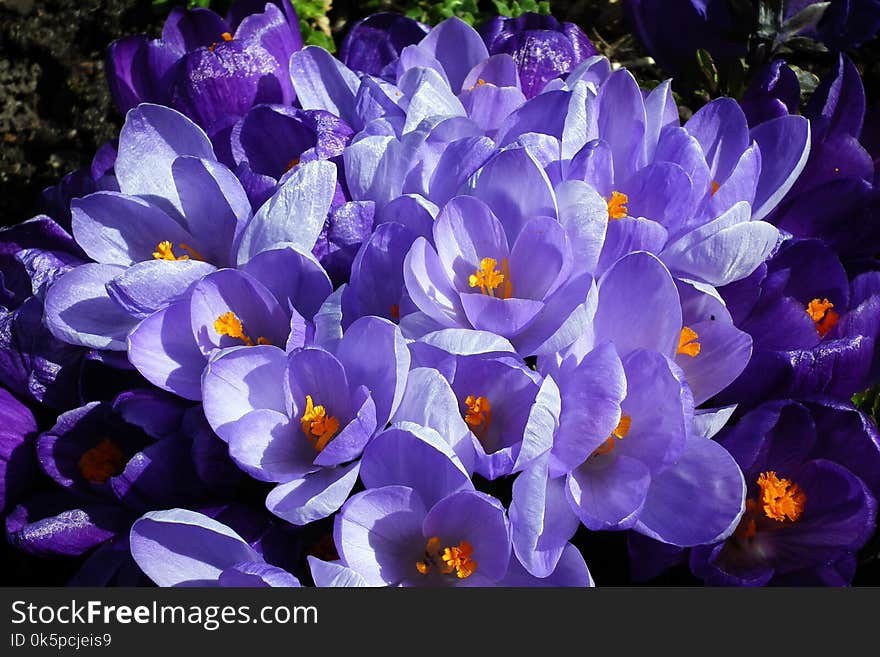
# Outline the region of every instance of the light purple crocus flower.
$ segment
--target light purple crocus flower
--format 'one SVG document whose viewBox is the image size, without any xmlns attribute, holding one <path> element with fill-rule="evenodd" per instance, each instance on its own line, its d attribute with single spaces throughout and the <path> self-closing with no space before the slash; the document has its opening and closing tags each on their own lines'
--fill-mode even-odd
<svg viewBox="0 0 880 657">
<path fill-rule="evenodd" d="M 121 192 L 98 192 L 73 202 L 73 235 L 80 247 L 96 262 L 77 267 L 54 284 L 46 299 L 46 323 L 54 335 L 65 342 L 100 349 L 125 351 L 127 334 L 142 320 L 162 310 L 217 267 L 242 267 L 264 280 L 287 313 L 300 280 L 309 279 L 318 295 L 329 293 L 330 283 L 325 272 L 309 253 L 322 229 L 335 188 L 335 166 L 327 161 L 305 162 L 253 216 L 247 195 L 232 172 L 217 162 L 206 134 L 182 114 L 162 106 L 144 104 L 130 111 L 121 133 L 116 172 Z M 292 272 L 284 281 L 277 274 L 280 262 Z M 275 270 L 276 274 L 263 276 L 260 272 Z"/>
<path fill-rule="evenodd" d="M 202 513 L 186 509 L 177 508 L 146 513 L 132 524 L 129 538 L 132 556 L 138 565 L 153 582 L 162 587 L 187 586 L 253 587 L 300 587 L 300 581 L 284 569 L 266 562 L 263 555 L 230 527 L 220 521 Z"/>
<path fill-rule="evenodd" d="M 711 390 L 735 377 L 748 360 L 750 342 L 730 324 L 706 342 L 719 341 L 703 355 L 698 333 L 683 325 L 681 298 L 670 273 L 655 256 L 642 252 L 621 258 L 599 281 L 598 301 L 591 332 L 555 359 L 541 361 L 548 374 L 528 424 L 551 427 L 552 442 L 539 443 L 548 433 L 526 430 L 522 451 L 530 457 L 519 460 L 522 471 L 514 483 L 511 511 L 515 551 L 529 572 L 540 576 L 554 567 L 564 544 L 582 522 L 590 530 L 631 529 L 672 545 L 691 545 L 711 541 L 732 531 L 743 509 L 744 484 L 741 472 L 729 454 L 694 424 L 693 394 L 680 363 L 706 358 L 707 363 L 697 365 L 695 380 Z M 731 339 L 741 347 L 718 347 Z"/>
<path fill-rule="evenodd" d="M 31 486 L 37 473 L 33 444 L 37 431 L 37 423 L 31 411 L 4 388 L 0 388 L 0 453 L 0 515 L 4 514 L 7 509 L 18 502 L 18 498 Z"/>
<path fill-rule="evenodd" d="M 358 478 L 361 453 L 374 434 L 385 426 L 399 405 L 406 385 L 410 357 L 398 328 L 387 320 L 368 316 L 353 323 L 330 351 L 316 346 L 293 350 L 288 354 L 274 346 L 257 346 L 228 350 L 209 363 L 201 386 L 206 417 L 217 434 L 229 444 L 230 455 L 242 469 L 259 480 L 276 483 L 265 503 L 272 513 L 299 526 L 330 515 L 342 505 Z"/>
<path fill-rule="evenodd" d="M 350 582 L 368 586 L 541 586 L 541 581 L 527 574 L 511 555 L 510 528 L 504 508 L 498 500 L 474 489 L 464 468 L 443 438 L 432 430 L 409 423 L 401 423 L 378 435 L 365 451 L 360 475 L 368 489 L 349 498 L 335 519 L 333 536 L 341 560 L 333 565 L 311 559 L 310 565 L 318 586 L 338 585 Z M 590 586 L 592 580 L 581 556 L 569 546 L 564 564 L 545 581 L 547 585 Z"/>
</svg>

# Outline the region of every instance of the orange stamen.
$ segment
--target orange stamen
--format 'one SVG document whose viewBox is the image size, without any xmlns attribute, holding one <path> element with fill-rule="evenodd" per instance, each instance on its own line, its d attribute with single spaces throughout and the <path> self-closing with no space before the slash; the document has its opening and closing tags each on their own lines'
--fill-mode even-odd
<svg viewBox="0 0 880 657">
<path fill-rule="evenodd" d="M 121 450 L 109 439 L 105 438 L 94 447 L 84 452 L 78 461 L 77 466 L 80 472 L 86 480 L 95 483 L 103 484 L 110 478 L 121 473 L 125 466 L 125 457 Z"/>
<path fill-rule="evenodd" d="M 774 471 L 769 471 L 760 474 L 757 482 L 761 490 L 760 499 L 764 515 L 771 519 L 781 522 L 786 520 L 795 521 L 801 516 L 806 500 L 806 496 L 799 486 L 787 479 L 779 479 Z"/>
<path fill-rule="evenodd" d="M 839 314 L 833 310 L 834 304 L 830 302 L 827 298 L 821 299 L 815 298 L 808 303 L 806 310 L 807 313 L 815 323 L 817 331 L 822 338 L 839 322 Z"/>
<path fill-rule="evenodd" d="M 510 279 L 508 260 L 504 258 L 501 264 L 501 272 L 496 269 L 497 261 L 493 258 L 482 258 L 480 264 L 480 268 L 473 274 L 469 275 L 469 283 L 470 287 L 479 287 L 482 294 L 492 297 L 496 296 L 495 292 L 496 288 L 502 287 L 498 298 L 504 299 L 511 298 L 512 294 L 512 283 Z"/>
<path fill-rule="evenodd" d="M 628 195 L 613 190 L 611 197 L 607 201 L 609 220 L 625 218 L 628 214 L 628 210 L 627 206 L 628 200 Z"/>
<path fill-rule="evenodd" d="M 632 421 L 630 415 L 622 414 L 619 423 L 606 440 L 606 441 L 591 454 L 591 457 L 600 456 L 611 452 L 615 449 L 616 440 L 621 440 L 628 435 L 631 428 Z"/>
<path fill-rule="evenodd" d="M 689 327 L 686 326 L 681 329 L 678 347 L 677 348 L 677 354 L 687 355 L 691 357 L 695 357 L 701 352 L 701 344 L 696 340 L 699 338 L 698 334 Z"/>
<path fill-rule="evenodd" d="M 439 537 L 434 536 L 427 541 L 424 560 L 416 562 L 416 570 L 423 575 L 427 575 L 432 569 L 436 568 L 443 574 L 455 574 L 458 579 L 465 579 L 476 572 L 478 564 L 472 559 L 473 547 L 468 541 L 463 540 L 456 546 L 442 547 Z"/>
<path fill-rule="evenodd" d="M 254 346 L 254 340 L 244 332 L 243 324 L 233 311 L 229 311 L 219 316 L 214 323 L 214 329 L 219 335 L 241 340 L 245 346 Z M 261 336 L 256 340 L 256 344 L 261 345 L 268 345 L 272 343 L 266 338 Z"/>
<path fill-rule="evenodd" d="M 323 405 L 314 406 L 312 396 L 307 394 L 305 411 L 300 421 L 304 433 L 317 452 L 321 452 L 339 430 L 340 423 L 338 419 L 329 415 Z"/>
</svg>

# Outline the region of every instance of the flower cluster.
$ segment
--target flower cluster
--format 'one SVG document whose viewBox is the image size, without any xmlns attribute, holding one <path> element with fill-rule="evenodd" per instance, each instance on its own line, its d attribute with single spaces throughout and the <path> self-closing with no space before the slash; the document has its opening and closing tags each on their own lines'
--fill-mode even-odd
<svg viewBox="0 0 880 657">
<path fill-rule="evenodd" d="M 87 556 L 71 583 L 248 586 L 593 586 L 584 532 L 626 531 L 634 577 L 650 578 L 672 564 L 689 563 L 692 574 L 711 584 L 850 583 L 857 552 L 875 531 L 880 478 L 880 443 L 875 425 L 847 399 L 878 380 L 880 312 L 874 160 L 862 144 L 865 98 L 858 73 L 845 57 L 801 116 L 796 77 L 779 61 L 738 101 L 713 99 L 682 124 L 668 80 L 648 92 L 629 71 L 600 57 L 580 27 L 544 16 L 494 19 L 476 30 L 455 17 L 431 27 L 391 13 L 371 16 L 350 29 L 338 57 L 302 42 L 290 3 L 243 1 L 224 18 L 204 9 L 172 11 L 160 39 L 133 37 L 112 44 L 107 67 L 111 93 L 126 118 L 117 142 L 101 149 L 91 170 L 47 193 L 56 211 L 0 232 L 2 299 L 0 396 L 0 496 L 9 544 L 34 556 Z M 58 416 L 41 428 L 29 407 Z"/>
</svg>

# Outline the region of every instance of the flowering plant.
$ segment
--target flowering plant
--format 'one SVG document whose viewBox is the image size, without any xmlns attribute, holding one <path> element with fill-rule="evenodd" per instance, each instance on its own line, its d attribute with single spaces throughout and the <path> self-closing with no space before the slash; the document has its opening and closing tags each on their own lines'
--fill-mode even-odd
<svg viewBox="0 0 880 657">
<path fill-rule="evenodd" d="M 643 89 L 634 73 L 603 56 L 579 26 L 539 14 L 491 18 L 476 29 L 454 16 L 431 26 L 394 13 L 372 14 L 349 28 L 337 56 L 303 41 L 291 3 L 239 0 L 224 18 L 208 9 L 172 10 L 158 39 L 132 36 L 112 43 L 106 60 L 110 93 L 125 118 L 117 140 L 98 151 L 90 171 L 47 193 L 55 210 L 0 231 L 3 315 L 0 325 L 0 501 L 9 545 L 35 558 L 77 558 L 73 585 L 127 584 L 252 586 L 592 586 L 590 537 L 616 534 L 635 582 L 677 567 L 710 585 L 850 584 L 860 551 L 875 533 L 880 477 L 880 440 L 875 423 L 850 398 L 877 383 L 880 310 L 875 152 L 859 70 L 844 53 L 801 114 L 799 78 L 781 59 L 760 70 L 741 99 L 715 97 L 682 120 L 671 80 Z M 840 39 L 848 14 L 816 23 L 825 41 Z M 655 3 L 631 2 L 638 29 L 647 29 Z M 662 64 L 681 54 L 645 35 Z M 710 23 L 716 14 L 695 1 L 685 10 Z"/>
</svg>

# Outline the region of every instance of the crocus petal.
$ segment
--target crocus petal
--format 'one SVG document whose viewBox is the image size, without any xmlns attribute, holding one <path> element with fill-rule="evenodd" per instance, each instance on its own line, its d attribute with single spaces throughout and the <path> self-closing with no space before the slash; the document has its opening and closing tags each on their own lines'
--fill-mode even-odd
<svg viewBox="0 0 880 657">
<path fill-rule="evenodd" d="M 312 462 L 315 451 L 298 425 L 284 414 L 268 409 L 260 409 L 251 412 L 244 416 L 241 421 L 231 424 L 225 431 L 225 438 L 229 444 L 229 455 L 241 469 L 258 480 L 273 482 L 284 482 L 294 478 L 302 478 L 314 469 Z"/>
<path fill-rule="evenodd" d="M 244 561 L 261 561 L 260 556 L 236 532 L 219 522 L 200 513 L 183 509 L 147 512 L 131 526 L 130 543 L 132 555 L 142 570 L 159 586 L 176 586 L 192 580 L 215 580 L 225 568 Z"/>
<path fill-rule="evenodd" d="M 683 370 L 687 381 L 694 395 L 694 404 L 699 405 L 733 382 L 745 368 L 752 353 L 752 340 L 749 334 L 739 330 L 731 323 L 710 320 L 695 323 L 688 326 L 699 336 L 700 352 L 695 358 L 682 354 L 676 355 L 676 362 Z"/>
<path fill-rule="evenodd" d="M 511 524 L 513 545 L 516 556 L 529 573 L 537 577 L 545 577 L 551 574 L 557 566 L 568 542 L 578 527 L 579 521 L 565 497 L 565 481 L 563 477 L 548 479 L 547 458 L 543 458 L 536 461 L 516 478 L 513 485 L 513 497 L 509 512 Z"/>
<path fill-rule="evenodd" d="M 355 109 L 355 95 L 359 82 L 355 74 L 326 50 L 316 46 L 309 46 L 291 55 L 290 74 L 298 100 L 304 109 L 322 109 L 340 117 L 350 125 L 357 126 L 359 122 Z"/>
<path fill-rule="evenodd" d="M 596 341 L 612 340 L 622 358 L 636 348 L 648 348 L 670 355 L 674 353 L 678 344 L 682 325 L 679 295 L 668 269 L 653 255 L 641 251 L 622 258 L 605 273 L 599 282 L 599 297 L 594 324 Z"/>
<path fill-rule="evenodd" d="M 684 547 L 716 541 L 725 538 L 736 526 L 744 509 L 745 481 L 739 467 L 727 451 L 716 442 L 699 437 L 690 437 L 680 460 L 676 465 L 653 478 L 644 507 L 641 512 L 635 530 L 657 540 Z"/>
<path fill-rule="evenodd" d="M 286 403 L 281 383 L 287 367 L 287 357 L 281 348 L 268 345 L 257 345 L 227 350 L 210 362 L 202 377 L 202 394 L 204 413 L 213 430 L 224 440 L 228 441 L 227 430 L 236 422 L 252 411 L 260 409 L 268 409 L 284 413 L 286 409 Z"/>
<path fill-rule="evenodd" d="M 418 47 L 433 55 L 443 66 L 453 92 L 458 93 L 467 75 L 475 65 L 487 59 L 489 54 L 482 39 L 476 31 L 457 17 L 453 16 L 434 27 L 419 43 Z"/>
<path fill-rule="evenodd" d="M 130 361 L 147 380 L 163 389 L 188 399 L 197 400 L 201 399 L 201 375 L 207 361 L 189 329 L 190 315 L 188 304 L 183 300 L 155 313 L 138 324 L 128 337 L 128 356 Z"/>
<path fill-rule="evenodd" d="M 198 281 L 215 270 L 213 265 L 195 260 L 168 261 L 164 260 L 148 260 L 131 266 L 107 283 L 106 290 L 116 303 L 133 317 L 144 318 L 182 297 Z"/>
<path fill-rule="evenodd" d="M 350 383 L 354 386 L 364 385 L 368 388 L 376 406 L 377 425 L 383 426 L 394 413 L 404 394 L 411 358 L 400 330 L 393 322 L 377 317 L 363 317 L 354 322 L 344 334 L 335 354 L 343 364 Z"/>
<path fill-rule="evenodd" d="M 408 576 L 416 574 L 416 563 L 419 553 L 425 549 L 425 539 L 422 535 L 422 522 L 427 510 L 416 492 L 406 486 L 388 486 L 369 490 L 357 494 L 347 501 L 334 522 L 334 541 L 345 564 L 361 576 L 368 586 L 382 586 L 396 584 Z"/>
<path fill-rule="evenodd" d="M 802 116 L 784 116 L 761 124 L 751 131 L 750 136 L 758 145 L 761 151 L 762 169 L 756 192 L 752 217 L 753 221 L 761 219 L 774 209 L 791 188 L 806 165 L 810 151 L 810 122 Z"/>
<path fill-rule="evenodd" d="M 624 455 L 615 454 L 607 459 L 599 458 L 594 462 L 589 462 L 574 470 L 566 479 L 566 494 L 580 519 L 589 530 L 618 530 L 633 527 L 644 504 L 651 480 L 650 471 L 640 460 Z"/>
<path fill-rule="evenodd" d="M 696 138 L 702 148 L 713 179 L 721 184 L 725 181 L 733 170 L 742 153 L 749 146 L 750 142 L 746 119 L 739 105 L 731 98 L 719 98 L 709 103 L 696 112 L 683 128 Z"/>
<path fill-rule="evenodd" d="M 261 252 L 282 243 L 289 244 L 303 253 L 310 252 L 322 229 L 335 191 L 336 179 L 336 168 L 333 163 L 322 160 L 303 163 L 295 168 L 292 174 L 273 197 L 262 206 L 244 230 L 238 250 L 237 261 L 240 266 Z"/>
<path fill-rule="evenodd" d="M 239 563 L 223 570 L 218 578 L 218 582 L 221 587 L 283 587 L 288 588 L 301 586 L 297 578 L 281 568 L 262 562 L 251 562 Z"/>
<path fill-rule="evenodd" d="M 374 438 L 366 448 L 361 463 L 361 479 L 368 488 L 402 485 L 415 489 L 424 503 L 430 505 L 455 491 L 472 488 L 469 474 L 444 437 L 430 429 L 407 422 L 403 422 L 394 425 Z"/>
<path fill-rule="evenodd" d="M 574 545 L 569 543 L 565 548 L 553 572 L 544 578 L 537 578 L 524 569 L 517 559 L 511 559 L 508 571 L 498 585 L 505 587 L 591 587 L 595 585 L 589 570 L 580 552 Z"/>
<path fill-rule="evenodd" d="M 276 486 L 266 497 L 266 506 L 269 511 L 281 518 L 295 525 L 304 525 L 329 516 L 339 509 L 349 496 L 358 476 L 359 463 L 355 462 L 348 465 L 335 468 L 324 468 L 300 478 Z"/>
<path fill-rule="evenodd" d="M 322 588 L 327 587 L 368 587 L 366 581 L 362 575 L 350 568 L 338 562 L 329 562 L 321 560 L 312 555 L 308 555 L 307 559 L 311 575 L 316 587 Z"/>
<path fill-rule="evenodd" d="M 486 203 L 503 224 L 509 241 L 515 241 L 522 226 L 530 219 L 537 216 L 557 217 L 556 201 L 548 178 L 533 156 L 524 149 L 514 148 L 501 152 L 487 163 L 478 173 L 471 193 Z M 517 185 L 510 185 L 510 180 L 517 180 Z"/>
<path fill-rule="evenodd" d="M 46 323 L 53 335 L 64 342 L 98 349 L 125 350 L 125 337 L 137 321 L 116 304 L 107 293 L 105 285 L 124 270 L 121 266 L 89 263 L 73 269 L 55 282 L 47 294 L 45 306 Z"/>
<path fill-rule="evenodd" d="M 118 153 L 114 168 L 121 192 L 141 196 L 165 209 L 182 214 L 182 207 L 174 183 L 172 165 L 177 156 L 188 155 L 215 161 L 213 148 L 207 135 L 195 124 L 179 112 L 159 105 L 141 104 L 126 115 L 126 120 L 120 133 Z"/>
</svg>

